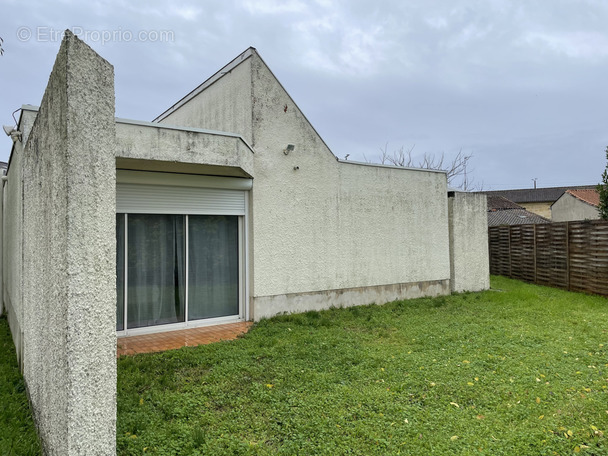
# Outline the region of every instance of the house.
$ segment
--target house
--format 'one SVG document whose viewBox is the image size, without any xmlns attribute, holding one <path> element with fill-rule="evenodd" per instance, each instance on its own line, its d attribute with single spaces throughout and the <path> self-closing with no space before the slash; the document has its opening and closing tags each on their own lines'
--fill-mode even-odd
<svg viewBox="0 0 608 456">
<path fill-rule="evenodd" d="M 2 305 L 6 311 L 43 445 L 47 454 L 114 454 L 116 433 L 116 347 L 117 337 L 243 320 L 258 320 L 282 313 L 347 306 L 489 288 L 488 245 L 484 195 L 449 192 L 444 172 L 355 163 L 337 159 L 253 47 L 248 49 L 151 122 L 115 118 L 113 67 L 67 30 L 40 105 L 22 107 L 18 128 L 22 138 L 14 143 L 2 189 Z"/>
<path fill-rule="evenodd" d="M 589 220 L 600 219 L 598 207 L 600 202 L 599 193 L 596 189 L 567 189 L 551 206 L 552 220 L 556 222 L 582 220 Z"/>
<path fill-rule="evenodd" d="M 550 223 L 551 221 L 543 217 L 532 212 L 528 211 L 521 206 L 513 202 L 502 196 L 494 195 L 487 195 L 487 211 L 488 226 L 514 225 Z"/>
<path fill-rule="evenodd" d="M 589 185 L 585 186 L 557 187 L 504 190 L 490 191 L 482 192 L 489 196 L 502 196 L 518 204 L 528 211 L 539 215 L 547 219 L 551 219 L 551 205 L 560 198 L 565 191 L 569 189 L 593 189 L 596 185 Z"/>
</svg>

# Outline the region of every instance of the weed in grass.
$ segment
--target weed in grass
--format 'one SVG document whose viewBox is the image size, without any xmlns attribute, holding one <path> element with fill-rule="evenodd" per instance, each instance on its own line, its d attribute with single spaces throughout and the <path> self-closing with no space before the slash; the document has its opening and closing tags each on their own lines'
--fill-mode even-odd
<svg viewBox="0 0 608 456">
<path fill-rule="evenodd" d="M 202 447 L 205 443 L 206 439 L 205 431 L 201 428 L 199 427 L 195 427 L 192 433 L 192 437 L 194 448 L 198 448 Z"/>
</svg>

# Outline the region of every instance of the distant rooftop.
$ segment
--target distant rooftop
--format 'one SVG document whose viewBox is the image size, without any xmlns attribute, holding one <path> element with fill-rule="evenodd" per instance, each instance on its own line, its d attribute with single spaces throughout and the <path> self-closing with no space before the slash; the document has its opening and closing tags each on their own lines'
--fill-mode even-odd
<svg viewBox="0 0 608 456">
<path fill-rule="evenodd" d="M 515 209 L 522 209 L 524 208 L 503 196 L 495 195 L 487 195 L 487 210 L 490 211 L 506 210 Z"/>
<path fill-rule="evenodd" d="M 520 189 L 506 190 L 488 191 L 482 192 L 489 196 L 502 196 L 516 203 L 554 202 L 567 190 L 593 189 L 597 186 L 594 185 L 588 185 L 584 186 L 576 186 L 554 187 L 530 189 Z"/>
<path fill-rule="evenodd" d="M 565 192 L 567 193 L 582 201 L 583 201 L 593 206 L 598 207 L 600 202 L 599 194 L 596 189 L 570 189 Z"/>
<path fill-rule="evenodd" d="M 541 216 L 525 210 L 526 209 L 508 209 L 506 210 L 502 210 L 488 211 L 488 226 L 513 225 L 534 224 L 551 223 L 551 221 Z"/>
</svg>

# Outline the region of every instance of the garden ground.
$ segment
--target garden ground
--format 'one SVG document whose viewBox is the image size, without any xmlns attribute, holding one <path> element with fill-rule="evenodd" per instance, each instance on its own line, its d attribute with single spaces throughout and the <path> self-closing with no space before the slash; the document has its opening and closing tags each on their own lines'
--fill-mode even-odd
<svg viewBox="0 0 608 456">
<path fill-rule="evenodd" d="M 493 276 L 491 291 L 395 302 L 382 306 L 370 306 L 282 316 L 258 323 L 246 336 L 234 341 L 158 353 L 118 358 L 118 413 L 117 446 L 119 455 L 247 454 L 406 455 L 567 455 L 571 454 L 608 455 L 604 433 L 608 428 L 608 299 L 541 287 Z M 0 455 L 38 455 L 40 451 L 5 317 L 0 319 L 0 404 Z"/>
<path fill-rule="evenodd" d="M 565 292 L 493 276 L 491 291 L 395 302 L 389 304 L 281 316 L 260 322 L 240 340 L 153 354 L 119 358 L 118 363 L 118 453 L 122 455 L 147 454 L 233 454 L 421 455 L 478 454 L 504 455 L 607 454 L 604 433 L 608 426 L 608 302 L 605 298 Z"/>
</svg>

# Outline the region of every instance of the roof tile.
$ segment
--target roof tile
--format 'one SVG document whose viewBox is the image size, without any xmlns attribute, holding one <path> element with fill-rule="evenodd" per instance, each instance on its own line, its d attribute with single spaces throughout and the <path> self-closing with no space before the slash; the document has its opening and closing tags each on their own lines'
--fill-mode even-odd
<svg viewBox="0 0 608 456">
<path fill-rule="evenodd" d="M 599 194 L 596 189 L 570 189 L 566 191 L 566 192 L 578 199 L 583 201 L 593 206 L 598 207 L 600 202 Z"/>
<path fill-rule="evenodd" d="M 516 203 L 550 202 L 553 203 L 568 189 L 592 189 L 596 186 L 591 185 L 587 186 L 554 187 L 545 188 L 504 190 L 481 192 L 488 194 L 486 195 L 502 196 Z"/>
<path fill-rule="evenodd" d="M 551 221 L 541 216 L 525 210 L 526 209 L 511 209 L 507 210 L 488 211 L 488 226 L 511 225 L 534 224 L 547 223 L 551 223 Z"/>
</svg>

